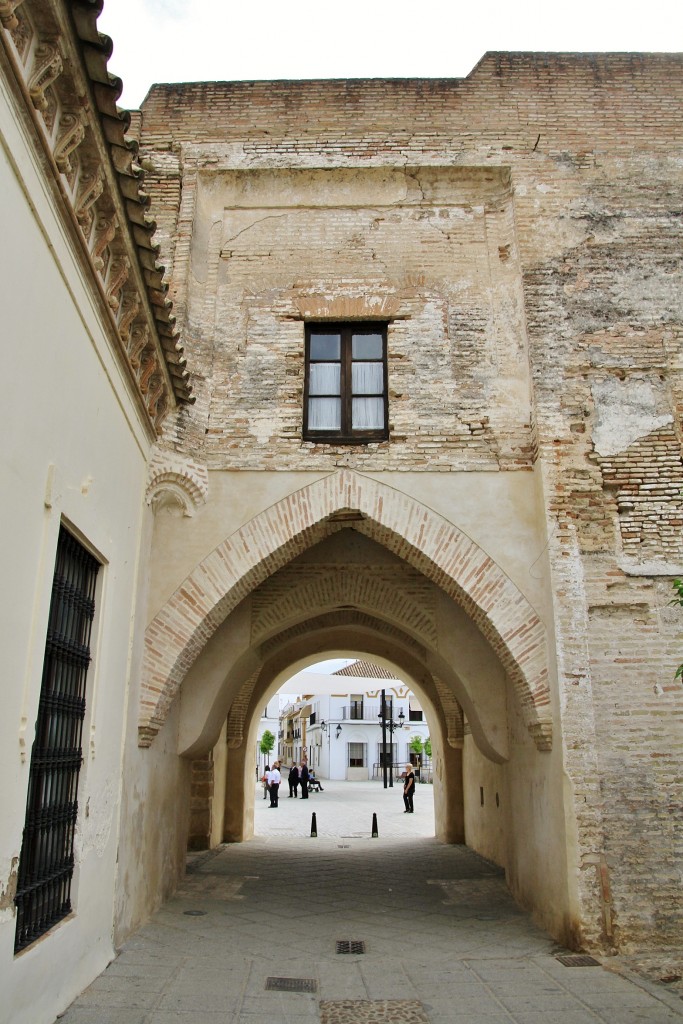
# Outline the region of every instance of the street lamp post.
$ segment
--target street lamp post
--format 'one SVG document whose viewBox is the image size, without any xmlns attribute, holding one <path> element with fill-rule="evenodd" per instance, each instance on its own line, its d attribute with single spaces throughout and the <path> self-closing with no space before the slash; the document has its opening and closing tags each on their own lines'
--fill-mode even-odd
<svg viewBox="0 0 683 1024">
<path fill-rule="evenodd" d="M 389 788 L 393 788 L 393 734 L 395 729 L 403 727 L 405 716 L 402 708 L 399 714 L 397 723 L 391 718 L 387 719 L 386 710 L 386 696 L 384 688 L 381 692 L 381 709 L 379 717 L 381 719 L 382 735 L 382 748 L 383 778 L 384 788 L 387 789 L 387 746 L 386 737 L 387 729 L 389 729 L 391 749 L 391 770 L 389 773 Z"/>
</svg>

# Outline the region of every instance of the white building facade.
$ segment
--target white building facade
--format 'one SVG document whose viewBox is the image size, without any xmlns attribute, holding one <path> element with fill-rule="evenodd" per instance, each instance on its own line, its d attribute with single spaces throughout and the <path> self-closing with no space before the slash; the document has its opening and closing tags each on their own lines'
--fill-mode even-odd
<svg viewBox="0 0 683 1024">
<path fill-rule="evenodd" d="M 388 773 L 400 774 L 408 762 L 415 764 L 424 779 L 429 777 L 430 759 L 423 750 L 430 733 L 426 716 L 418 700 L 406 684 L 378 666 L 365 662 L 357 662 L 331 675 L 312 672 L 301 673 L 288 683 L 288 687 L 295 683 L 304 690 L 302 697 L 287 708 L 281 720 L 283 758 L 288 763 L 305 759 L 320 778 L 354 781 L 383 778 L 385 759 Z M 385 701 L 385 726 L 386 757 L 384 752 L 381 716 L 383 692 Z M 421 742 L 417 750 L 411 749 L 411 744 L 417 737 Z"/>
</svg>

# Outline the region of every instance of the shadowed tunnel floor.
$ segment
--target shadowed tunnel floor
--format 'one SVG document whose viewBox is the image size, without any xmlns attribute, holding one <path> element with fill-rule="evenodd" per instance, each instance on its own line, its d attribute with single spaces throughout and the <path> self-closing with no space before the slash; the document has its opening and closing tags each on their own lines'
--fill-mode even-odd
<svg viewBox="0 0 683 1024">
<path fill-rule="evenodd" d="M 662 987 L 597 966 L 565 966 L 556 957 L 564 952 L 512 900 L 501 871 L 464 847 L 436 843 L 426 792 L 414 816 L 403 815 L 399 789 L 380 792 L 377 784 L 332 784 L 305 802 L 284 799 L 277 810 L 256 803 L 257 839 L 194 857 L 180 890 L 122 950 L 118 957 L 61 1018 L 62 1024 L 288 1024 L 308 1021 L 337 1024 L 651 1024 L 683 1020 L 683 1003 Z M 322 825 L 317 838 L 310 838 L 310 818 L 314 810 Z M 381 836 L 369 838 L 373 807 L 378 815 Z"/>
</svg>

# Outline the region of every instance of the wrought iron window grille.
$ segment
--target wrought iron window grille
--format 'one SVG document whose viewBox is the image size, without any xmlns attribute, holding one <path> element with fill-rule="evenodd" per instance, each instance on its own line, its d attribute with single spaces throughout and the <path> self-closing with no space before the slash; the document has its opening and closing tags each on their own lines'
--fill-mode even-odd
<svg viewBox="0 0 683 1024">
<path fill-rule="evenodd" d="M 82 730 L 85 711 L 85 686 L 90 657 L 90 637 L 95 608 L 94 598 L 99 562 L 62 526 L 59 534 L 43 667 L 43 672 L 29 776 L 26 814 L 15 899 L 17 910 L 15 954 L 30 945 L 71 912 L 71 883 L 74 866 L 74 834 L 78 811 L 77 792 L 82 756 Z"/>
</svg>

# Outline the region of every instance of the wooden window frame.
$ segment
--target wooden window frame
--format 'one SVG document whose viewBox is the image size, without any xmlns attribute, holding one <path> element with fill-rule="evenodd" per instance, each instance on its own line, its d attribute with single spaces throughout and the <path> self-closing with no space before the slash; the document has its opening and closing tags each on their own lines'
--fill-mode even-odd
<svg viewBox="0 0 683 1024">
<path fill-rule="evenodd" d="M 311 442 L 347 445 L 365 444 L 389 440 L 388 407 L 387 337 L 388 327 L 386 321 L 344 321 L 340 322 L 308 322 L 305 327 L 305 376 L 303 422 L 303 439 Z M 341 430 L 310 430 L 308 424 L 310 368 L 310 336 L 316 333 L 339 334 L 341 339 L 340 367 L 341 379 Z M 378 429 L 352 429 L 352 335 L 361 333 L 378 334 L 382 336 L 383 418 L 383 427 Z"/>
</svg>

